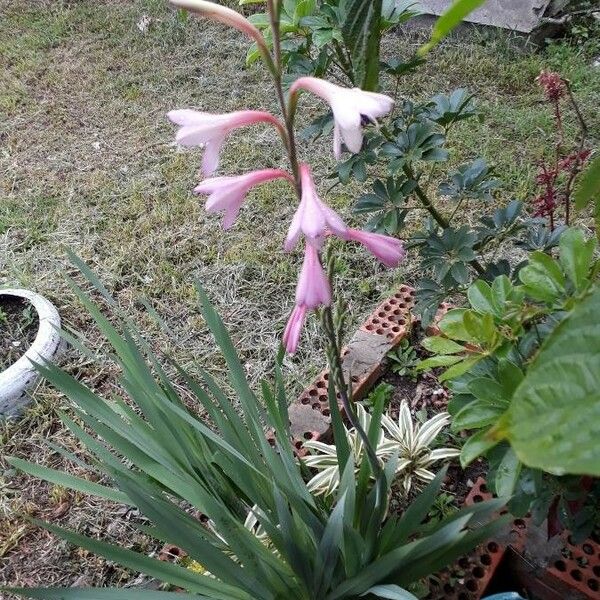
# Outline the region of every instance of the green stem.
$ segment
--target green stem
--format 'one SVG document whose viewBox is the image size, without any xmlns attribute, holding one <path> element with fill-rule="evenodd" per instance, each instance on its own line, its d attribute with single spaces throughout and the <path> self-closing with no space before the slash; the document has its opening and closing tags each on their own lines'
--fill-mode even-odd
<svg viewBox="0 0 600 600">
<path fill-rule="evenodd" d="M 450 221 L 437 210 L 429 198 L 417 182 L 415 193 L 425 208 L 439 225 L 444 229 L 448 228 L 450 225 Z M 484 267 L 475 259 L 469 262 L 469 263 L 479 275 L 483 275 L 485 271 Z M 409 180 L 417 181 L 412 171 L 409 166 L 405 164 L 402 169 Z"/>
<path fill-rule="evenodd" d="M 373 447 L 366 433 L 362 427 L 352 406 L 348 394 L 348 390 L 343 371 L 340 349 L 333 320 L 332 310 L 329 305 L 323 308 L 323 325 L 329 345 L 328 355 L 331 375 L 338 392 L 348 420 L 361 439 L 370 462 L 373 474 L 380 487 L 380 493 L 384 493 L 384 487 L 385 483 L 382 470 Z M 281 75 L 282 71 L 280 37 L 278 16 L 273 0 L 268 0 L 268 9 L 273 38 L 274 58 L 275 65 L 274 78 L 278 96 L 287 132 L 287 147 L 289 160 L 294 176 L 298 198 L 301 199 L 301 186 L 297 156 L 294 127 L 294 119 L 296 104 L 296 95 L 291 95 L 287 105 L 283 91 Z"/>
<path fill-rule="evenodd" d="M 274 68 L 273 74 L 275 86 L 280 106 L 284 120 L 287 135 L 286 145 L 287 147 L 289 160 L 295 183 L 297 192 L 299 199 L 301 196 L 301 188 L 294 130 L 295 99 L 288 105 L 285 99 L 282 83 L 282 72 L 281 45 L 278 13 L 273 0 L 268 0 L 267 4 L 273 40 Z"/>
<path fill-rule="evenodd" d="M 448 220 L 437 210 L 423 190 L 417 182 L 415 189 L 415 193 L 425 208 L 442 228 L 448 228 L 450 224 Z M 409 166 L 405 164 L 403 167 L 403 171 L 409 180 L 417 181 L 412 171 Z"/>
<path fill-rule="evenodd" d="M 323 310 L 323 326 L 328 343 L 328 359 L 330 366 L 330 374 L 339 393 L 340 399 L 347 418 L 350 424 L 356 431 L 362 442 L 371 465 L 372 473 L 376 480 L 379 480 L 382 473 L 382 469 L 374 449 L 369 439 L 367 434 L 361 425 L 349 399 L 347 384 L 345 380 L 341 358 L 341 351 L 335 330 L 331 306 L 326 306 Z"/>
</svg>

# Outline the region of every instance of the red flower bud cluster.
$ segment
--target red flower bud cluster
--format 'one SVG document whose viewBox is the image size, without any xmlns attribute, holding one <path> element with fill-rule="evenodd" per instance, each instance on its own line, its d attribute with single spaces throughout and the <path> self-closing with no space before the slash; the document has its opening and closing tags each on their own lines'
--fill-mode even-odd
<svg viewBox="0 0 600 600">
<path fill-rule="evenodd" d="M 559 169 L 564 172 L 572 172 L 575 168 L 576 172 L 580 171 L 583 165 L 587 160 L 591 153 L 591 149 L 586 149 L 579 152 L 575 152 L 559 161 L 558 166 Z"/>
<path fill-rule="evenodd" d="M 542 71 L 536 79 L 538 83 L 543 89 L 546 97 L 549 101 L 556 102 L 565 95 L 566 87 L 562 78 L 559 73 L 548 71 Z"/>
</svg>

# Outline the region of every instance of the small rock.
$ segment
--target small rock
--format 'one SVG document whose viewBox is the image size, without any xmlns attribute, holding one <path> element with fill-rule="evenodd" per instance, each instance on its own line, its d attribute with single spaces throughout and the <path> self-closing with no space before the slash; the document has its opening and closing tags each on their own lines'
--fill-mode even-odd
<svg viewBox="0 0 600 600">
<path fill-rule="evenodd" d="M 143 34 L 147 33 L 148 30 L 151 24 L 152 20 L 148 15 L 143 15 L 140 20 L 136 23 L 136 26 L 141 33 Z"/>
</svg>

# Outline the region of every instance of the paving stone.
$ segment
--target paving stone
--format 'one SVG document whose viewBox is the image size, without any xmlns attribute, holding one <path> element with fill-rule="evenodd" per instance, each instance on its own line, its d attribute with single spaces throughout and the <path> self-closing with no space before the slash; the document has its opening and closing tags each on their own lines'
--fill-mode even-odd
<svg viewBox="0 0 600 600">
<path fill-rule="evenodd" d="M 550 0 L 488 0 L 483 6 L 472 12 L 465 20 L 470 22 L 487 25 L 528 33 L 534 30 L 540 23 L 546 9 L 550 3 Z M 423 13 L 427 14 L 440 15 L 451 5 L 452 0 L 420 0 L 418 3 Z"/>
</svg>

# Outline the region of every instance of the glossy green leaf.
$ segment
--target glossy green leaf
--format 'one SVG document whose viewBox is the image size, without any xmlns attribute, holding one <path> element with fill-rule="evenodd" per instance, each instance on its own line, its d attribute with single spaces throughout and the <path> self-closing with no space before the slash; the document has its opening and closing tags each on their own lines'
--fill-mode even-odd
<svg viewBox="0 0 600 600">
<path fill-rule="evenodd" d="M 510 396 L 507 397 L 501 384 L 496 380 L 486 377 L 475 377 L 468 383 L 467 388 L 476 398 L 485 402 L 488 404 L 508 408 Z"/>
<path fill-rule="evenodd" d="M 559 261 L 564 271 L 576 290 L 582 289 L 587 282 L 596 244 L 593 238 L 586 241 L 583 232 L 578 229 L 570 228 L 563 233 L 559 242 Z"/>
<path fill-rule="evenodd" d="M 554 302 L 564 292 L 565 278 L 558 262 L 543 252 L 537 251 L 530 255 L 529 263 L 519 271 L 519 278 L 524 285 L 525 291 L 534 299 L 546 302 Z"/>
<path fill-rule="evenodd" d="M 495 278 L 492 284 L 492 303 L 494 308 L 494 312 L 498 315 L 502 315 L 506 309 L 506 303 L 511 296 L 513 291 L 513 286 L 509 278 L 505 275 L 500 276 Z"/>
<path fill-rule="evenodd" d="M 524 376 L 524 375 L 521 369 L 511 361 L 505 359 L 501 359 L 498 364 L 498 379 L 503 391 L 503 397 L 507 399 L 511 399 L 515 391 L 522 381 Z"/>
<path fill-rule="evenodd" d="M 465 347 L 447 338 L 440 336 L 432 336 L 422 340 L 421 346 L 430 352 L 438 354 L 453 354 L 465 351 Z"/>
<path fill-rule="evenodd" d="M 512 448 L 508 447 L 500 461 L 496 467 L 495 472 L 494 485 L 496 494 L 501 497 L 508 497 L 513 495 L 515 488 L 521 472 L 521 462 Z"/>
<path fill-rule="evenodd" d="M 476 433 L 468 438 L 461 451 L 460 458 L 461 466 L 464 468 L 470 464 L 474 460 L 495 446 L 496 446 L 499 440 L 492 436 L 489 427 Z"/>
<path fill-rule="evenodd" d="M 468 299 L 473 309 L 480 313 L 496 313 L 496 307 L 494 302 L 492 288 L 484 280 L 478 280 L 469 287 L 467 293 Z"/>
<path fill-rule="evenodd" d="M 467 332 L 464 322 L 464 315 L 468 312 L 465 308 L 449 310 L 440 321 L 439 326 L 440 330 L 448 337 L 455 340 L 471 342 L 474 341 L 473 336 Z"/>
<path fill-rule="evenodd" d="M 417 366 L 417 370 L 428 370 L 437 367 L 449 366 L 459 362 L 463 360 L 463 357 L 459 356 L 451 355 L 439 355 L 427 359 L 420 362 Z"/>
<path fill-rule="evenodd" d="M 584 474 L 600 476 L 600 349 L 600 288 L 596 288 L 593 293 L 583 300 L 553 331 L 545 341 L 522 382 L 515 393 L 508 412 L 497 428 L 496 434 L 507 438 L 522 462 L 531 467 L 543 469 L 558 474 Z"/>
<path fill-rule="evenodd" d="M 476 363 L 482 360 L 483 356 L 480 355 L 470 356 L 471 357 L 466 358 L 460 362 L 455 364 L 445 371 L 439 378 L 440 382 L 442 382 L 456 378 L 470 370 Z"/>
<path fill-rule="evenodd" d="M 593 200 L 600 204 L 600 154 L 598 154 L 587 166 L 583 172 L 577 177 L 574 195 L 575 202 L 577 209 L 583 209 Z"/>
<path fill-rule="evenodd" d="M 473 340 L 486 347 L 492 347 L 497 337 L 497 329 L 494 320 L 493 315 L 489 313 L 481 314 L 471 311 L 467 311 L 463 317 L 464 328 L 467 333 Z"/>
<path fill-rule="evenodd" d="M 502 407 L 495 406 L 483 401 L 472 401 L 465 405 L 452 419 L 452 428 L 455 432 L 467 429 L 477 429 L 498 423 L 499 417 L 506 411 Z"/>
</svg>

